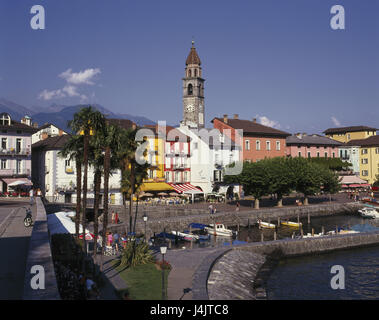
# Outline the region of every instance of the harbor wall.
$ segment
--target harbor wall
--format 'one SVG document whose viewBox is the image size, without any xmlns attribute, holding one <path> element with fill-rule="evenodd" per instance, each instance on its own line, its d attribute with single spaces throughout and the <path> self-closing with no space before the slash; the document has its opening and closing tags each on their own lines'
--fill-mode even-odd
<svg viewBox="0 0 379 320">
<path fill-rule="evenodd" d="M 372 232 L 368 233 L 364 233 L 337 235 L 302 239 L 288 239 L 240 245 L 225 253 L 222 257 L 218 257 L 217 261 L 213 261 L 208 270 L 208 280 L 199 293 L 199 297 L 201 293 L 203 300 L 207 295 L 209 299 L 215 300 L 224 299 L 247 299 L 251 300 L 258 299 L 266 299 L 266 292 L 264 286 L 265 279 L 270 270 L 281 258 L 308 255 L 315 255 L 339 250 L 370 246 L 379 245 L 379 232 Z M 202 270 L 206 269 L 203 264 Z M 193 298 L 197 299 L 198 295 Z"/>
</svg>

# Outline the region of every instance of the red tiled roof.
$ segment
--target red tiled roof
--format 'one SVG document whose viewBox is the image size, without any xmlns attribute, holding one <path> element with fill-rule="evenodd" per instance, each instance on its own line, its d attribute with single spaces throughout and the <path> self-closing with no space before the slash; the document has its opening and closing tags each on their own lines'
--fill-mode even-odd
<svg viewBox="0 0 379 320">
<path fill-rule="evenodd" d="M 251 135 L 275 136 L 286 137 L 291 135 L 291 134 L 271 127 L 265 126 L 261 124 L 248 120 L 236 119 L 228 119 L 226 124 L 222 118 L 218 118 L 216 117 L 210 122 L 212 122 L 216 119 L 224 124 L 225 124 L 235 129 L 242 129 L 244 134 Z"/>
</svg>

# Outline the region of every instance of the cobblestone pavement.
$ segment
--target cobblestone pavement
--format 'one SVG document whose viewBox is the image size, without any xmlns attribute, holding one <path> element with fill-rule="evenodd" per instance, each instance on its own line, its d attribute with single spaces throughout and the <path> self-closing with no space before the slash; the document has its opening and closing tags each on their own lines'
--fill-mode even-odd
<svg viewBox="0 0 379 320">
<path fill-rule="evenodd" d="M 25 267 L 29 245 L 30 236 L 32 231 L 32 227 L 26 228 L 23 223 L 25 216 L 25 209 L 21 208 L 24 206 L 29 207 L 29 200 L 20 199 L 19 201 L 11 199 L 13 201 L 0 200 L 0 250 L 2 254 L 2 258 L 0 261 L 0 299 L 22 299 L 24 285 L 25 271 Z M 33 220 L 35 220 L 36 214 L 36 207 L 34 203 L 32 207 Z"/>
</svg>

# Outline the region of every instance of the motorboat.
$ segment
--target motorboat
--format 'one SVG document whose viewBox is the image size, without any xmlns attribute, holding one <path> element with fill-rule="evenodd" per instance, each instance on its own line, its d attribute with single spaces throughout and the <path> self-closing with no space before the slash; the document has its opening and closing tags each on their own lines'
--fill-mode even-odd
<svg viewBox="0 0 379 320">
<path fill-rule="evenodd" d="M 257 222 L 260 229 L 262 228 L 275 229 L 276 227 L 276 225 L 275 224 L 267 223 L 269 222 L 264 222 L 260 220 L 257 221 Z"/>
<path fill-rule="evenodd" d="M 307 234 L 302 236 L 302 238 L 311 238 L 324 236 L 324 234 L 322 233 L 313 234 L 313 236 L 311 233 L 307 233 Z"/>
<path fill-rule="evenodd" d="M 213 224 L 208 225 L 210 226 L 205 227 L 205 229 L 208 233 L 209 234 L 219 236 L 225 236 L 230 237 L 237 234 L 237 232 L 226 228 L 224 225 L 225 224 L 217 223 L 215 225 Z"/>
<path fill-rule="evenodd" d="M 187 241 L 195 241 L 200 239 L 199 235 L 186 232 L 172 231 L 171 233 L 174 235 Z"/>
<path fill-rule="evenodd" d="M 302 225 L 301 221 L 300 223 L 288 221 L 282 221 L 281 224 L 282 225 L 290 227 L 300 228 Z"/>
<path fill-rule="evenodd" d="M 379 213 L 375 208 L 371 207 L 365 207 L 363 208 L 358 210 L 358 211 L 362 217 L 367 218 L 373 218 L 371 219 L 379 218 Z"/>
</svg>

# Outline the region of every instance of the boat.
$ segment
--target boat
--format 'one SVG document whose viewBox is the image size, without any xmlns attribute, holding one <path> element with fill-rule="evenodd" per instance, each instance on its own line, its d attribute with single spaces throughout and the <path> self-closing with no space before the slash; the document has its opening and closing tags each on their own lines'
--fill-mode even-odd
<svg viewBox="0 0 379 320">
<path fill-rule="evenodd" d="M 311 238 L 324 236 L 324 234 L 322 233 L 313 234 L 313 236 L 311 233 L 307 233 L 307 234 L 302 236 L 302 238 Z"/>
<path fill-rule="evenodd" d="M 282 224 L 281 225 L 287 226 L 289 227 L 293 227 L 300 228 L 302 225 L 302 223 L 293 222 L 289 221 L 284 221 L 280 223 Z"/>
<path fill-rule="evenodd" d="M 170 232 L 174 235 L 178 236 L 178 237 L 182 238 L 187 241 L 195 241 L 200 239 L 200 235 L 190 233 L 187 231 L 182 232 L 176 231 L 175 231 Z"/>
<path fill-rule="evenodd" d="M 257 222 L 259 226 L 259 228 L 263 228 L 274 229 L 277 227 L 275 226 L 277 225 L 266 222 L 264 222 L 260 220 L 257 221 Z"/>
<path fill-rule="evenodd" d="M 225 236 L 230 237 L 237 234 L 238 233 L 234 231 L 226 228 L 223 224 L 219 223 L 217 223 L 215 224 L 216 228 L 214 228 L 214 224 L 210 224 L 209 226 L 205 227 L 205 229 L 209 234 L 219 236 Z"/>
<path fill-rule="evenodd" d="M 363 208 L 358 210 L 358 211 L 362 217 L 367 218 L 371 218 L 376 219 L 374 218 L 379 218 L 379 213 L 375 208 L 371 207 L 365 207 Z"/>
</svg>

